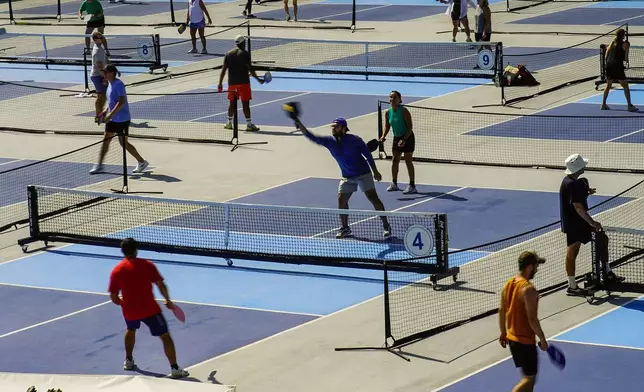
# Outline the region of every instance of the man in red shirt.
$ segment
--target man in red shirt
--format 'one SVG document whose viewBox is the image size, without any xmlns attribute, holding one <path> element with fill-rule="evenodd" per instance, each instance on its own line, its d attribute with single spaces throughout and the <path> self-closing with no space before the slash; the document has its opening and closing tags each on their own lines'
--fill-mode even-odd
<svg viewBox="0 0 644 392">
<path fill-rule="evenodd" d="M 126 359 L 124 363 L 124 370 L 133 370 L 136 366 L 133 359 L 136 331 L 143 321 L 149 328 L 152 336 L 158 336 L 163 342 L 165 353 L 171 365 L 171 378 L 177 378 L 185 377 L 190 374 L 177 365 L 176 355 L 174 343 L 170 335 L 167 324 L 160 307 L 155 299 L 152 284 L 156 284 L 165 299 L 165 304 L 168 309 L 172 309 L 174 305 L 170 299 L 168 289 L 155 265 L 151 262 L 137 257 L 138 250 L 136 241 L 132 238 L 126 238 L 121 243 L 121 248 L 124 258 L 113 270 L 110 277 L 109 290 L 113 302 L 121 307 L 127 328 L 125 336 Z"/>
</svg>

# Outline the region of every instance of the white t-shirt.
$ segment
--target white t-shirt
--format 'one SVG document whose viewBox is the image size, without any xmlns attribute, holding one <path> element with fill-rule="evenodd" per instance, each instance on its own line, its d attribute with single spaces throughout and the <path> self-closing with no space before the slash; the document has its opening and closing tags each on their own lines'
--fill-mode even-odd
<svg viewBox="0 0 644 392">
<path fill-rule="evenodd" d="M 92 69 L 91 76 L 101 76 L 99 66 L 99 62 L 101 62 L 103 67 L 107 66 L 106 59 L 106 53 L 104 48 L 98 45 L 94 45 L 92 53 Z"/>
<path fill-rule="evenodd" d="M 189 0 L 189 7 L 190 23 L 198 23 L 204 20 L 204 15 L 203 11 L 200 6 L 200 0 Z"/>
</svg>

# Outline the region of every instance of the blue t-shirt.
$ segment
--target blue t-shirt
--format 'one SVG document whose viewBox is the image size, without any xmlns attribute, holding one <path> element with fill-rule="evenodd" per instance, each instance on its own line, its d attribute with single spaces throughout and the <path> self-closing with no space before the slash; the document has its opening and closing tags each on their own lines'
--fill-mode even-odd
<svg viewBox="0 0 644 392">
<path fill-rule="evenodd" d="M 307 132 L 303 132 L 308 139 L 327 148 L 340 166 L 342 177 L 349 178 L 360 176 L 371 172 L 370 167 L 375 167 L 375 163 L 370 151 L 366 144 L 360 137 L 350 134 L 343 136 L 339 142 L 334 136 L 317 136 Z"/>
<path fill-rule="evenodd" d="M 110 112 L 114 109 L 119 101 L 120 97 L 125 97 L 125 103 L 123 107 L 112 117 L 111 122 L 126 122 L 131 120 L 128 101 L 124 83 L 119 79 L 115 79 L 113 82 L 109 83 L 106 93 L 108 103 L 108 107 Z"/>
</svg>

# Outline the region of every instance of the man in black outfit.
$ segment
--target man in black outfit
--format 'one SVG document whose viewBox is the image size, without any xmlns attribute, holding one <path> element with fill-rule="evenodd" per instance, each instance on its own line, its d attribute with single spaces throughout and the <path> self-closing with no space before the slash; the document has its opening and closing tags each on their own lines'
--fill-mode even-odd
<svg viewBox="0 0 644 392">
<path fill-rule="evenodd" d="M 593 231 L 603 236 L 604 240 L 607 241 L 601 223 L 594 220 L 588 213 L 588 206 L 587 202 L 588 196 L 596 192 L 595 188 L 590 188 L 588 179 L 579 177 L 583 174 L 588 161 L 579 154 L 573 154 L 566 159 L 566 176 L 561 183 L 560 192 L 560 209 L 562 228 L 567 237 L 566 262 L 566 269 L 569 285 L 566 294 L 583 296 L 587 295 L 586 290 L 578 287 L 575 278 L 575 263 L 581 245 L 591 241 Z M 607 279 L 620 281 L 624 278 L 617 277 L 607 265 Z"/>
</svg>

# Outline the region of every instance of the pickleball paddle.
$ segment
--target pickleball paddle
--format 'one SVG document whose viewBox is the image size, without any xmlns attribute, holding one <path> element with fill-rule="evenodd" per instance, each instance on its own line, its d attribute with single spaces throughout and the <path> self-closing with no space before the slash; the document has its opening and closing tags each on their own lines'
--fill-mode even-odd
<svg viewBox="0 0 644 392">
<path fill-rule="evenodd" d="M 183 311 L 176 303 L 173 303 L 173 306 L 172 311 L 175 317 L 182 323 L 184 323 L 186 319 L 185 313 Z"/>
<path fill-rule="evenodd" d="M 555 346 L 549 344 L 547 351 L 549 357 L 552 364 L 560 370 L 564 369 L 566 365 L 566 360 L 565 356 L 561 350 Z"/>
</svg>

